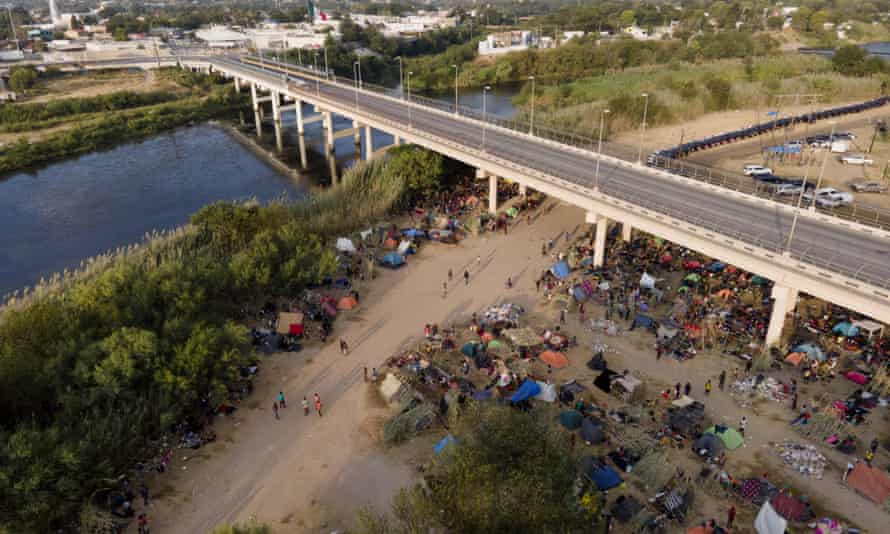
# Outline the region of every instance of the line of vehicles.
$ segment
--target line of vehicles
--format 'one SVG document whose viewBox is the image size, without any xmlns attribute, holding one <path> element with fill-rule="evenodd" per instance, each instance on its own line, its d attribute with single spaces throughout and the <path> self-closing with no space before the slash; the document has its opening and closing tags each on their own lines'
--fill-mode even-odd
<svg viewBox="0 0 890 534">
<path fill-rule="evenodd" d="M 803 179 L 793 178 L 785 178 L 774 175 L 772 169 L 761 165 L 750 164 L 744 166 L 743 171 L 745 175 L 753 178 L 766 185 L 776 196 L 792 196 L 801 195 L 801 201 L 806 204 L 815 203 L 818 207 L 829 208 L 834 208 L 852 203 L 854 199 L 852 193 L 840 191 L 832 187 L 815 188 L 815 184 L 809 181 L 805 185 Z M 885 184 L 877 180 L 853 182 L 850 187 L 857 193 L 879 193 L 886 192 L 888 188 Z"/>
</svg>

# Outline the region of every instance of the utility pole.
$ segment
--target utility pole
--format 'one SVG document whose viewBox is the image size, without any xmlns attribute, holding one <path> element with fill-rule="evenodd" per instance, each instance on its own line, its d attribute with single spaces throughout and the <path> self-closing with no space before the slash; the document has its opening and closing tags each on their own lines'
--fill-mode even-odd
<svg viewBox="0 0 890 534">
<path fill-rule="evenodd" d="M 873 133 L 869 147 L 868 152 L 869 153 L 870 153 L 874 150 L 873 149 L 876 139 L 878 132 L 878 126 L 879 126 L 877 121 L 876 120 L 873 124 Z"/>
</svg>

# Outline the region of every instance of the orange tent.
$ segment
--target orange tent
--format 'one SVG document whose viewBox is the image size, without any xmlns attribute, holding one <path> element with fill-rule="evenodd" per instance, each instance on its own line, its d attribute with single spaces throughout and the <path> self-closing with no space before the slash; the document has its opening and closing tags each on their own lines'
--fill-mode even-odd
<svg viewBox="0 0 890 534">
<path fill-rule="evenodd" d="M 805 359 L 805 354 L 801 352 L 793 352 L 788 355 L 785 359 L 786 362 L 790 363 L 795 366 L 797 366 Z"/>
<path fill-rule="evenodd" d="M 890 477 L 878 468 L 870 467 L 864 462 L 858 462 L 851 473 L 847 476 L 847 484 L 867 498 L 880 505 L 886 502 L 890 494 Z"/>
<path fill-rule="evenodd" d="M 357 306 L 357 301 L 351 296 L 344 296 L 338 301 L 337 308 L 340 310 L 350 310 Z"/>
<path fill-rule="evenodd" d="M 710 527 L 699 525 L 687 531 L 687 534 L 712 534 L 714 530 Z"/>
<path fill-rule="evenodd" d="M 494 335 L 487 331 L 486 330 L 481 337 L 481 341 L 486 344 L 492 340 L 494 339 Z"/>
<path fill-rule="evenodd" d="M 726 288 L 717 292 L 717 296 L 723 300 L 727 300 L 732 297 L 733 293 L 731 289 Z"/>
<path fill-rule="evenodd" d="M 558 352 L 550 351 L 544 351 L 539 355 L 540 359 L 553 367 L 557 369 L 567 367 L 569 364 L 569 360 L 562 354 Z"/>
</svg>

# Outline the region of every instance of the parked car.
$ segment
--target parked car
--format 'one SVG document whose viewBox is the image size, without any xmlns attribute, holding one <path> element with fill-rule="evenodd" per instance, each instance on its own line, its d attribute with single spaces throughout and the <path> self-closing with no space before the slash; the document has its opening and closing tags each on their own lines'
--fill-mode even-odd
<svg viewBox="0 0 890 534">
<path fill-rule="evenodd" d="M 879 181 L 865 181 L 861 182 L 856 182 L 851 184 L 852 189 L 857 192 L 866 192 L 881 193 L 887 191 L 888 187 Z"/>
<path fill-rule="evenodd" d="M 854 165 L 871 165 L 874 163 L 872 159 L 867 158 L 864 154 L 850 154 L 850 155 L 841 156 L 840 160 L 842 163 Z"/>
<path fill-rule="evenodd" d="M 856 139 L 856 135 L 851 132 L 838 132 L 834 134 L 834 138 L 836 139 L 849 140 L 854 140 Z"/>
<path fill-rule="evenodd" d="M 774 192 L 775 195 L 784 196 L 795 196 L 801 193 L 802 187 L 799 185 L 788 183 L 781 183 L 776 185 Z"/>
<path fill-rule="evenodd" d="M 772 169 L 764 166 L 751 164 L 749 165 L 745 165 L 743 171 L 746 176 L 772 175 L 773 173 Z"/>
<path fill-rule="evenodd" d="M 844 204 L 852 203 L 853 199 L 852 194 L 836 190 L 838 189 L 827 187 L 829 188 L 821 188 L 803 193 L 803 199 L 808 203 L 815 201 L 817 206 L 829 208 L 837 207 Z"/>
</svg>

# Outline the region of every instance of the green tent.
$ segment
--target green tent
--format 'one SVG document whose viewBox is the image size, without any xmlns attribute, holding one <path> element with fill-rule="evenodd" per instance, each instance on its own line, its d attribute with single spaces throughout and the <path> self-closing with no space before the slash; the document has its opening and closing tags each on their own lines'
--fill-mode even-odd
<svg viewBox="0 0 890 534">
<path fill-rule="evenodd" d="M 678 294 L 679 293 L 684 293 L 688 292 L 689 288 L 684 286 L 682 286 L 677 289 Z"/>
<path fill-rule="evenodd" d="M 511 207 L 504 211 L 509 217 L 514 218 L 518 215 L 519 211 L 516 207 Z"/>
<path fill-rule="evenodd" d="M 684 280 L 695 283 L 699 283 L 701 279 L 701 276 L 697 273 L 689 273 L 684 279 Z"/>
<path fill-rule="evenodd" d="M 757 285 L 759 286 L 764 285 L 768 283 L 768 280 L 762 277 L 756 275 L 751 278 L 751 282 L 753 285 Z"/>
<path fill-rule="evenodd" d="M 502 341 L 495 339 L 488 342 L 487 349 L 490 351 L 498 352 L 501 351 L 509 351 L 509 346 Z"/>
<path fill-rule="evenodd" d="M 744 444 L 744 439 L 738 431 L 729 427 L 724 427 L 722 432 L 717 431 L 716 427 L 713 426 L 704 431 L 705 434 L 714 434 L 722 440 L 727 449 L 733 450 L 738 448 Z"/>
<path fill-rule="evenodd" d="M 559 419 L 563 427 L 570 430 L 575 430 L 581 426 L 583 417 L 581 413 L 573 410 L 569 411 L 565 411 L 560 414 Z"/>
</svg>

